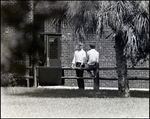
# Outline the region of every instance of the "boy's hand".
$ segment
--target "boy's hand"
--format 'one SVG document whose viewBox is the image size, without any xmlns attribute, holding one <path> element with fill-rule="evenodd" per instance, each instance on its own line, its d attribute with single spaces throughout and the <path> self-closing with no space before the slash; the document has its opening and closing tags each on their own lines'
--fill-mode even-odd
<svg viewBox="0 0 150 119">
<path fill-rule="evenodd" d="M 72 64 L 71 67 L 73 69 L 75 69 L 75 64 Z"/>
</svg>

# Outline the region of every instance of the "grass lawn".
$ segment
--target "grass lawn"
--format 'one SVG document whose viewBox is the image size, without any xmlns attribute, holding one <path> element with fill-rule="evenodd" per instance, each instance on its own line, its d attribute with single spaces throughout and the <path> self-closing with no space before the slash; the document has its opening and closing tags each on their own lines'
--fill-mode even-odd
<svg viewBox="0 0 150 119">
<path fill-rule="evenodd" d="M 95 91 L 91 90 L 65 89 L 59 89 L 37 88 L 15 87 L 1 87 L 1 118 L 36 118 L 73 118 L 71 117 L 78 118 L 111 118 L 109 117 L 115 118 L 119 117 L 121 118 L 140 117 L 144 118 L 145 117 L 149 117 L 149 91 L 132 91 L 130 92 L 131 96 L 130 98 L 123 98 L 119 97 L 118 92 L 117 90 L 103 90 Z"/>
</svg>

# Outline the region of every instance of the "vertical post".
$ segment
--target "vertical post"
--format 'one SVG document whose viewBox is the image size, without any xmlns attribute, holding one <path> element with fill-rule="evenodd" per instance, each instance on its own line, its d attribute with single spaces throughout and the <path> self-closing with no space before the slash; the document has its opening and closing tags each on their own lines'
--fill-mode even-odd
<svg viewBox="0 0 150 119">
<path fill-rule="evenodd" d="M 46 50 L 47 48 L 46 52 L 47 56 L 46 54 L 47 59 L 46 57 L 47 67 L 51 66 L 50 65 L 49 54 L 49 41 L 48 36 L 47 34 L 46 41 L 46 46 L 47 44 Z"/>
<path fill-rule="evenodd" d="M 38 74 L 37 71 L 38 63 L 38 59 L 35 63 L 34 68 L 34 73 L 35 77 L 34 75 L 35 79 L 34 82 L 34 86 L 37 87 L 38 86 L 37 82 L 38 82 L 37 78 Z M 36 58 L 39 59 L 39 52 L 38 49 L 35 53 Z M 37 43 L 39 41 L 39 37 L 37 33 Z"/>
<path fill-rule="evenodd" d="M 34 65 L 34 87 L 37 87 L 37 75 L 36 66 L 38 65 Z"/>
<path fill-rule="evenodd" d="M 38 64 L 36 60 L 34 63 L 33 69 L 34 71 L 34 87 L 37 87 L 37 68 Z M 36 50 L 35 55 L 36 59 L 38 56 L 38 52 Z"/>
<path fill-rule="evenodd" d="M 36 69 L 37 64 L 36 61 L 36 57 L 35 59 L 36 55 L 36 48 L 37 50 L 36 46 L 37 48 L 36 37 L 37 33 L 35 32 L 37 32 L 34 26 L 35 26 L 35 21 L 34 8 L 34 2 L 35 1 L 31 0 L 31 11 L 30 16 L 31 14 L 30 19 L 31 17 L 31 22 L 33 25 L 32 29 L 33 35 L 32 33 L 33 37 L 33 40 L 32 38 L 33 41 L 32 40 L 33 47 L 33 63 L 32 61 L 33 65 L 33 75 L 34 83 L 34 87 L 37 87 L 37 79 L 36 74 L 37 76 Z"/>
<path fill-rule="evenodd" d="M 28 70 L 29 64 L 29 56 L 30 55 L 26 54 L 26 76 L 29 76 L 29 68 Z M 29 84 L 29 78 L 25 78 L 27 82 L 27 87 L 31 86 Z"/>
<path fill-rule="evenodd" d="M 64 85 L 65 81 L 65 79 L 61 79 L 62 81 L 62 83 L 60 84 Z M 62 69 L 62 75 L 64 78 L 64 69 Z"/>
<path fill-rule="evenodd" d="M 94 90 L 99 90 L 99 63 L 96 63 L 95 76 L 97 77 L 94 77 Z"/>
</svg>

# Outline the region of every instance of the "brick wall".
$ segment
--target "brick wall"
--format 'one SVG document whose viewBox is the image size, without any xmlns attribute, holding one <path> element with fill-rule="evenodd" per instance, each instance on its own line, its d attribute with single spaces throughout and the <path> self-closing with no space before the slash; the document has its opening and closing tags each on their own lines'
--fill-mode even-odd
<svg viewBox="0 0 150 119">
<path fill-rule="evenodd" d="M 114 49 L 115 42 L 113 38 L 112 40 L 112 35 L 109 36 L 111 37 L 106 38 L 111 32 L 111 30 L 110 29 L 106 29 L 104 32 L 104 34 L 100 39 L 98 35 L 93 35 L 89 34 L 87 40 L 82 42 L 84 43 L 84 50 L 87 51 L 89 50 L 89 45 L 92 41 L 93 42 L 96 44 L 96 49 L 100 54 L 100 62 L 99 60 L 100 67 L 116 67 L 116 62 L 115 51 L 115 47 Z M 78 40 L 70 28 L 65 28 L 67 27 L 62 26 L 62 52 L 62 67 L 70 67 L 73 57 L 75 45 L 78 43 Z M 134 80 L 136 81 L 129 81 L 129 84 L 130 88 L 149 88 L 149 81 L 138 81 Z M 100 71 L 100 77 L 115 78 L 117 78 L 117 75 L 116 70 L 106 70 L 104 71 Z M 147 77 L 149 77 L 149 71 L 128 71 L 128 76 Z M 100 87 L 118 87 L 118 81 L 110 81 L 112 80 L 102 81 L 100 79 Z M 55 27 L 50 25 L 48 19 L 45 23 L 45 32 L 55 32 Z M 77 86 L 77 82 L 76 79 L 65 79 L 65 85 L 68 86 Z M 87 79 L 85 81 L 85 87 L 93 87 L 93 80 Z M 75 71 L 65 71 L 65 76 L 75 76 Z M 141 64 L 140 63 L 136 66 L 145 67 L 149 67 L 149 62 L 145 62 L 147 63 Z M 84 75 L 84 76 L 88 76 L 87 72 L 85 70 Z M 131 64 L 128 60 L 128 68 Z"/>
<path fill-rule="evenodd" d="M 100 67 L 116 67 L 115 51 L 114 46 L 114 41 L 110 35 L 110 37 L 106 39 L 106 37 L 112 32 L 108 30 L 107 30 L 103 33 L 105 33 L 102 38 L 97 37 L 99 36 L 93 35 L 89 35 L 87 40 L 82 42 L 84 43 L 84 49 L 85 51 L 89 50 L 89 45 L 91 42 L 95 42 L 96 44 L 96 49 L 100 54 L 100 63 L 99 61 Z M 76 45 L 78 41 L 70 28 L 65 28 L 67 27 L 62 26 L 62 45 L 61 43 L 62 50 L 61 54 L 62 60 L 62 67 L 70 67 L 71 65 L 72 60 L 74 52 L 75 45 Z M 129 86 L 132 88 L 149 88 L 149 81 L 138 81 L 134 80 L 136 81 L 129 81 Z M 149 71 L 128 71 L 128 75 L 130 76 L 145 77 L 149 77 Z M 100 76 L 103 77 L 109 77 L 113 78 L 117 77 L 117 74 L 115 70 L 109 70 L 107 71 L 100 71 Z M 100 87 L 118 87 L 118 81 L 100 81 Z M 2 34 L 7 38 L 13 34 L 15 30 L 11 30 L 14 28 L 8 27 L 7 26 L 5 30 L 3 27 L 3 33 L 0 34 Z M 49 20 L 45 22 L 44 31 L 47 32 L 55 32 L 55 27 L 49 24 Z M 74 79 L 66 79 L 65 81 L 65 85 L 68 86 L 77 86 L 77 81 Z M 93 87 L 93 80 L 87 80 L 86 78 L 85 83 L 85 87 Z M 74 76 L 75 76 L 75 71 L 65 71 L 65 75 Z M 142 64 L 139 63 L 137 66 L 144 67 L 149 67 L 149 63 L 148 61 Z M 85 70 L 84 76 L 88 75 L 86 71 Z M 128 60 L 128 66 L 132 65 L 131 64 Z M 30 16 L 32 16 L 32 13 L 30 13 Z"/>
</svg>

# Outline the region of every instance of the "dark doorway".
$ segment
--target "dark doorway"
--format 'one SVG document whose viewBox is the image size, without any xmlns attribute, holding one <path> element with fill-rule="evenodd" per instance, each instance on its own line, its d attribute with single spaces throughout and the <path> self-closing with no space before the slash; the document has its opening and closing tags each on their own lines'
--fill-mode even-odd
<svg viewBox="0 0 150 119">
<path fill-rule="evenodd" d="M 38 66 L 39 74 L 39 85 L 61 85 L 61 77 L 62 73 L 61 68 L 61 34 L 58 34 L 41 32 L 40 34 L 39 32 L 39 41 L 40 45 L 39 58 L 39 68 Z"/>
</svg>

